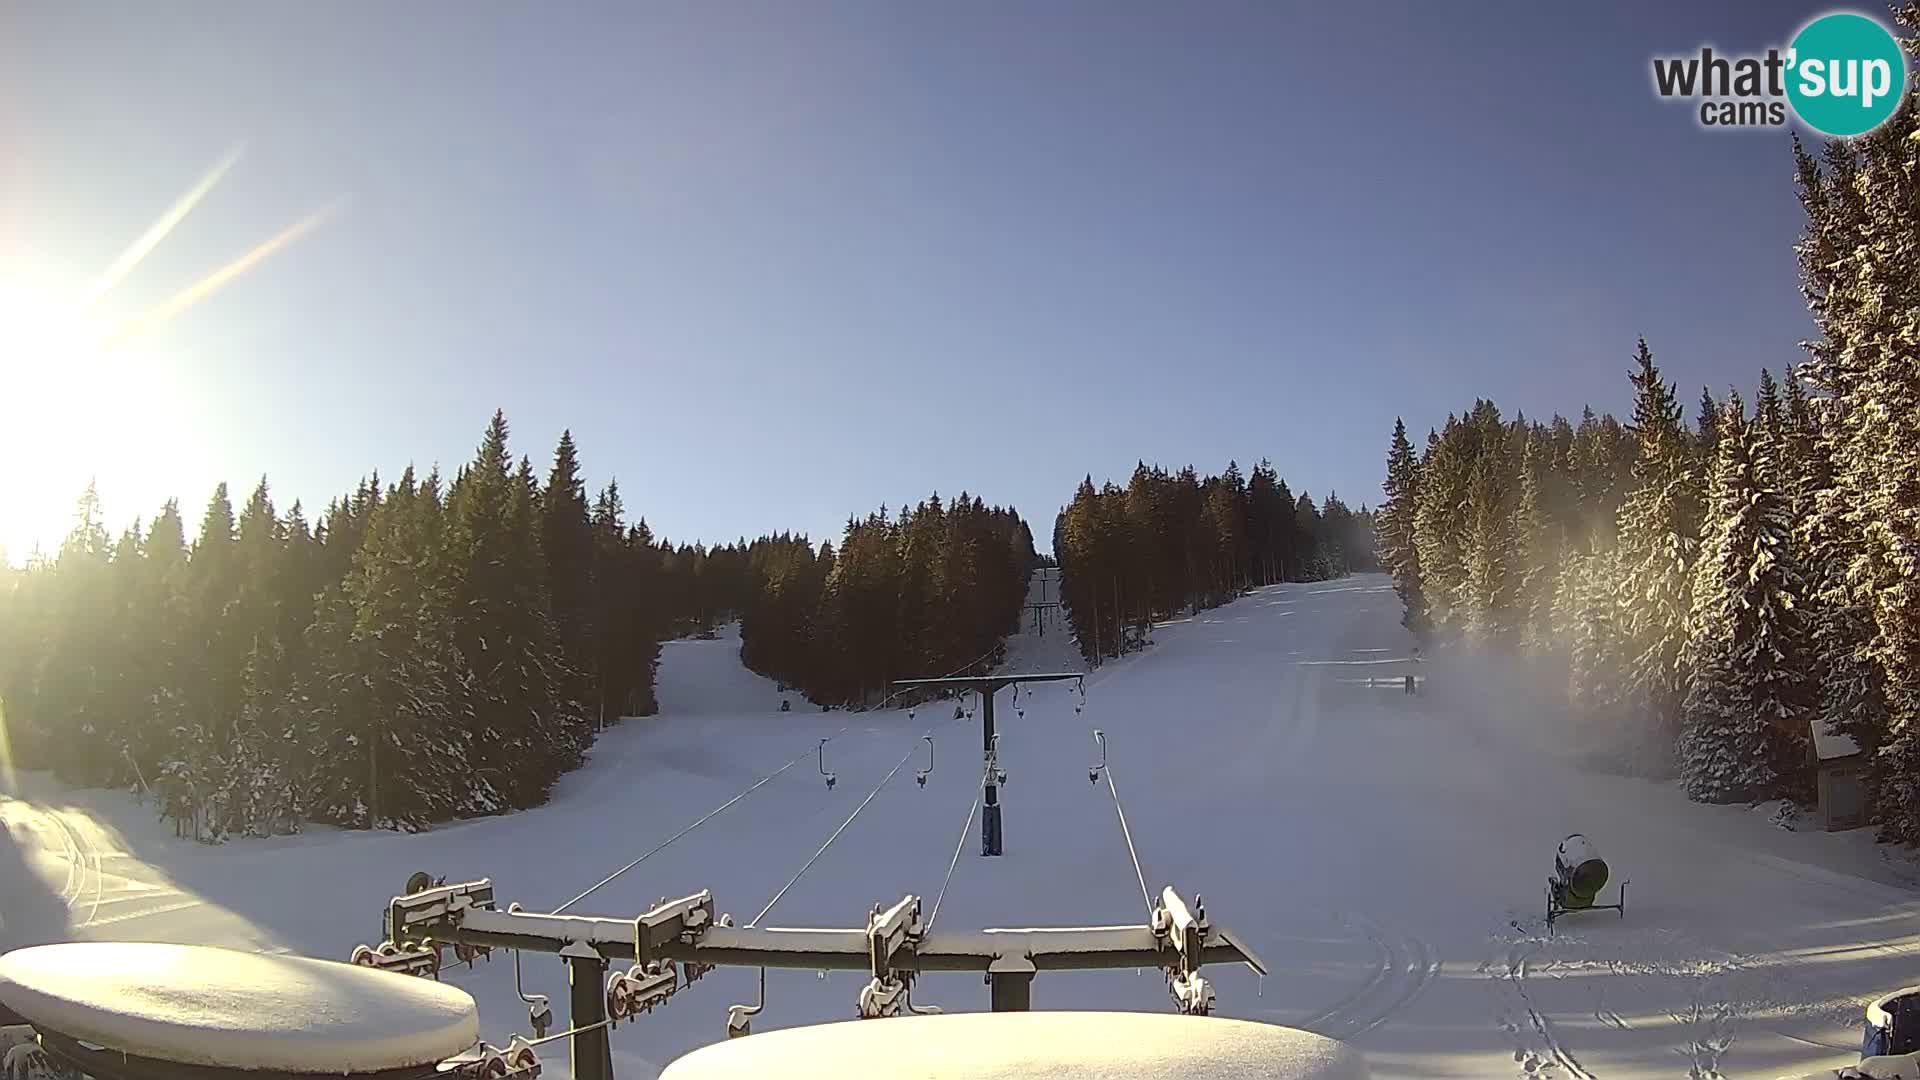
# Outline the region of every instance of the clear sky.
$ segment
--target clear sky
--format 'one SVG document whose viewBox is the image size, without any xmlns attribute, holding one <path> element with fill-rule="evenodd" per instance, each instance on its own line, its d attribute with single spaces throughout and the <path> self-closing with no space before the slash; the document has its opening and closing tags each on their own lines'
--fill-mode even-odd
<svg viewBox="0 0 1920 1080">
<path fill-rule="evenodd" d="M 282 505 L 303 496 L 311 512 L 366 473 L 468 458 L 495 406 L 543 472 L 563 426 L 580 442 L 591 487 L 617 473 L 629 508 L 672 539 L 725 539 L 785 528 L 834 539 L 849 512 L 964 488 L 1023 511 L 1044 547 L 1054 514 L 1084 473 L 1123 479 L 1137 458 L 1216 469 L 1269 456 L 1295 489 L 1375 503 L 1394 416 L 1420 433 L 1481 393 L 1531 414 L 1625 408 L 1632 341 L 1644 333 L 1687 399 L 1796 359 L 1808 325 L 1789 250 L 1800 225 L 1785 131 L 1713 133 L 1651 91 L 1652 54 L 1783 45 L 1816 4 L 1072 3 L 347 3 L 99 4 L 60 1 L 0 4 L 0 537 L 17 562 L 37 539 L 53 547 L 89 474 L 97 477 L 114 526 L 176 494 L 194 522 L 217 479 L 244 490 L 264 471 Z M 242 152 L 186 217 L 122 278 L 108 268 L 238 146 Z M 162 305 L 112 350 L 74 347 L 75 325 L 118 326 Z M 84 317 L 70 311 L 105 276 L 119 279 Z M 251 252 L 255 258 L 182 298 L 179 293 Z"/>
</svg>

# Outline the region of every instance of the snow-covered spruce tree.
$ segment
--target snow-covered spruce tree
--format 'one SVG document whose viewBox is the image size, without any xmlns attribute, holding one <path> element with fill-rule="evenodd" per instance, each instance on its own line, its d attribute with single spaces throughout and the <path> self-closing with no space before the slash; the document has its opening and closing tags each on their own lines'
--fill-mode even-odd
<svg viewBox="0 0 1920 1080">
<path fill-rule="evenodd" d="M 1756 429 L 1756 437 L 1764 440 L 1773 449 L 1764 462 L 1757 463 L 1757 480 L 1785 496 L 1790 492 L 1791 484 L 1787 470 L 1790 465 L 1788 444 L 1789 440 L 1788 419 L 1778 386 L 1769 369 L 1762 368 L 1751 425 Z"/>
<path fill-rule="evenodd" d="M 1904 841 L 1920 841 L 1920 264 L 1920 187 L 1914 176 L 1918 146 L 1905 139 L 1868 146 L 1864 174 L 1869 223 L 1867 242 L 1856 249 L 1853 287 L 1859 304 L 1846 346 L 1861 375 L 1840 465 L 1851 500 L 1846 515 L 1860 542 L 1850 577 L 1866 587 L 1879 635 L 1874 651 L 1887 676 L 1888 738 L 1879 751 L 1879 796 L 1889 815 L 1883 823 L 1890 834 Z M 1900 126 L 1914 128 L 1911 117 Z"/>
<path fill-rule="evenodd" d="M 1828 144 L 1820 164 L 1795 143 L 1802 203 L 1809 223 L 1799 246 L 1803 290 L 1821 332 L 1802 371 L 1818 395 L 1811 404 L 1821 442 L 1832 458 L 1833 488 L 1816 496 L 1807 529 L 1820 562 L 1819 627 L 1824 716 L 1873 752 L 1875 803 L 1885 838 L 1920 842 L 1920 591 L 1916 585 L 1920 546 L 1920 386 L 1920 336 L 1914 324 L 1920 309 L 1920 270 L 1916 270 L 1915 110 L 1910 106 L 1865 139 Z M 1920 27 L 1920 6 L 1906 5 L 1895 16 L 1910 29 Z"/>
<path fill-rule="evenodd" d="M 1687 650 L 1689 682 L 1679 743 L 1681 772 L 1690 798 L 1705 802 L 1751 801 L 1800 793 L 1805 774 L 1807 722 L 1811 714 L 1812 693 L 1807 674 L 1809 644 L 1803 614 L 1794 601 L 1804 590 L 1784 496 L 1765 481 L 1772 473 L 1773 441 L 1760 417 L 1749 427 L 1737 391 L 1722 408 L 1703 544 L 1696 564 Z"/>
<path fill-rule="evenodd" d="M 1694 439 L 1701 460 L 1710 469 L 1717 453 L 1719 403 L 1713 398 L 1710 388 L 1703 386 L 1701 399 L 1698 406 L 1697 423 Z"/>
<path fill-rule="evenodd" d="M 1378 538 L 1381 564 L 1393 578 L 1396 592 L 1404 604 L 1403 625 L 1417 636 L 1425 633 L 1429 626 L 1429 614 L 1423 589 L 1418 550 L 1415 541 L 1415 516 L 1419 498 L 1420 467 L 1402 420 L 1397 418 L 1387 459 L 1387 473 L 1383 488 L 1386 498 L 1378 513 Z"/>
<path fill-rule="evenodd" d="M 1589 554 L 1570 548 L 1557 583 L 1554 613 L 1555 633 L 1566 645 L 1568 653 L 1568 687 L 1570 704 L 1586 732 L 1611 738 L 1618 729 L 1624 712 L 1626 644 L 1614 599 L 1614 586 L 1618 576 L 1615 551 L 1608 547 Z"/>
<path fill-rule="evenodd" d="M 1488 439 L 1475 462 L 1468 494 L 1469 537 L 1466 552 L 1466 572 L 1459 605 L 1466 613 L 1465 629 L 1471 638 L 1484 645 L 1506 647 L 1512 644 L 1517 633 L 1516 592 L 1520 574 L 1512 495 L 1512 483 L 1506 463 L 1507 451 L 1504 442 Z"/>
<path fill-rule="evenodd" d="M 1571 483 L 1580 518 L 1572 539 L 1584 552 L 1612 548 L 1616 537 L 1618 512 L 1632 483 L 1631 471 L 1637 446 L 1636 439 L 1610 414 L 1598 417 L 1587 407 L 1574 436 L 1570 457 Z"/>
<path fill-rule="evenodd" d="M 1633 467 L 1634 486 L 1618 513 L 1618 578 L 1614 593 L 1627 655 L 1625 669 L 1630 722 L 1639 723 L 1635 766 L 1660 773 L 1671 767 L 1673 742 L 1679 731 L 1681 699 L 1687 683 L 1681 661 L 1690 606 L 1691 571 L 1698 543 L 1700 516 L 1700 478 L 1681 426 L 1679 406 L 1643 339 L 1638 344 L 1632 378 L 1636 392 L 1633 432 L 1638 446 Z"/>
<path fill-rule="evenodd" d="M 601 652 L 596 646 L 595 597 L 601 590 L 595 580 L 596 544 L 585 487 L 581 477 L 577 448 L 568 429 L 562 432 L 540 501 L 540 538 L 555 633 L 560 647 L 580 682 L 564 688 L 569 699 L 595 702 L 595 727 L 604 726 L 611 718 L 602 715 L 598 705 L 603 696 L 597 670 Z"/>
<path fill-rule="evenodd" d="M 1552 620 L 1558 580 L 1564 562 L 1565 538 L 1557 511 L 1552 469 L 1550 436 L 1546 427 L 1531 428 L 1523 453 L 1515 525 L 1518 547 L 1518 577 L 1515 601 L 1521 646 L 1531 652 L 1551 652 L 1558 647 Z"/>
<path fill-rule="evenodd" d="M 1470 427 L 1451 414 L 1438 437 L 1430 436 L 1426 459 L 1422 466 L 1415 513 L 1414 539 L 1433 631 L 1458 631 L 1454 599 L 1465 576 L 1466 508 L 1473 461 Z"/>
</svg>

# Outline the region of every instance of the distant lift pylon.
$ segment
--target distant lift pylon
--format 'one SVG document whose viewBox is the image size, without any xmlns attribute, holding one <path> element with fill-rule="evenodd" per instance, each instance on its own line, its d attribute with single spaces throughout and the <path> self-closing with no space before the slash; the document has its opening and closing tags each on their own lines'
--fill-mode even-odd
<svg viewBox="0 0 1920 1080">
<path fill-rule="evenodd" d="M 954 677 L 896 680 L 892 685 L 902 689 L 925 687 L 951 689 L 957 693 L 980 692 L 984 767 L 982 807 L 982 856 L 999 856 L 1003 854 L 1002 808 L 997 794 L 1004 778 L 998 759 L 994 710 L 994 698 L 998 691 L 1010 685 L 1085 679 L 1082 673 L 1056 672 L 1038 674 L 1016 675 L 1007 674 L 975 677 Z"/>
</svg>

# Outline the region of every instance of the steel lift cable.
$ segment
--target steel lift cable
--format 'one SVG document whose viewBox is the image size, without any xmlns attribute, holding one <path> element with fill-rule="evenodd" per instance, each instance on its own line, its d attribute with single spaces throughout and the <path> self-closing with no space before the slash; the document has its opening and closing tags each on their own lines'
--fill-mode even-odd
<svg viewBox="0 0 1920 1080">
<path fill-rule="evenodd" d="M 745 927 L 754 928 L 817 861 L 891 780 L 917 752 L 918 739 L 915 744 L 883 778 L 880 782 L 786 884 L 774 896 Z M 935 729 L 929 728 L 928 735 Z"/>
<path fill-rule="evenodd" d="M 977 792 L 960 834 L 943 882 L 926 922 L 926 930 L 930 932 L 939 912 L 946 893 L 956 869 L 962 851 L 971 834 L 971 826 L 980 805 L 981 796 Z"/>
<path fill-rule="evenodd" d="M 803 753 L 740 792 L 726 802 L 690 824 L 676 834 L 639 857 L 618 869 L 548 914 L 560 914 L 632 869 L 740 801 L 809 756 Z M 991 650 L 951 671 L 949 676 L 965 670 L 992 655 Z M 888 703 L 908 691 L 903 689 L 886 697 L 876 709 L 884 709 Z M 850 721 L 829 738 L 836 738 L 848 731 L 852 725 Z"/>
<path fill-rule="evenodd" d="M 1117 794 L 1110 763 L 1102 769 L 1109 788 L 1130 857 L 1151 922 L 1155 908 L 1145 880 L 1144 875 L 1133 839 L 1131 835 L 1120 796 Z"/>
<path fill-rule="evenodd" d="M 695 829 L 741 801 L 747 796 L 804 760 L 809 754 L 802 753 L 735 795 L 726 802 L 704 815 L 652 849 L 613 872 L 586 890 L 561 905 L 548 914 L 561 914 L 571 907 L 691 832 Z M 839 731 L 843 733 L 852 725 L 848 724 Z"/>
</svg>

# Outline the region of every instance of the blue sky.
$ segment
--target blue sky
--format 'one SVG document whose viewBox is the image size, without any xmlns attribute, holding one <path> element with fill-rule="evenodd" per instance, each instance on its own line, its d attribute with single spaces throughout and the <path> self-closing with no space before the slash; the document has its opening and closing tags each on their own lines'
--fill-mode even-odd
<svg viewBox="0 0 1920 1080">
<path fill-rule="evenodd" d="M 630 508 L 673 539 L 723 539 L 786 528 L 834 539 L 848 513 L 965 488 L 1023 511 L 1042 543 L 1081 475 L 1124 477 L 1137 458 L 1212 468 L 1270 457 L 1295 489 L 1377 503 L 1386 437 L 1397 414 L 1420 433 L 1481 393 L 1530 414 L 1625 407 L 1633 338 L 1644 333 L 1688 400 L 1794 360 L 1808 324 L 1789 251 L 1800 225 L 1785 131 L 1710 133 L 1649 88 L 1653 53 L 1778 45 L 1821 6 L 1616 4 L 802 3 L 210 5 L 20 3 L 0 9 L 0 315 L 75 295 L 236 144 L 245 152 L 198 206 L 95 310 L 94 323 L 134 315 L 327 206 L 324 221 L 117 354 L 37 357 L 0 326 L 0 447 L 12 492 L 0 501 L 0 545 L 54 541 L 86 476 L 97 476 L 115 524 L 177 493 L 195 519 L 214 481 L 270 477 L 279 500 L 319 505 L 366 472 L 465 460 L 496 405 L 543 471 L 561 428 L 572 427 L 594 486 L 617 473 Z"/>
</svg>

